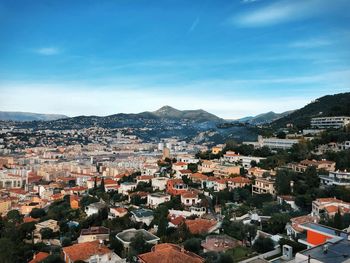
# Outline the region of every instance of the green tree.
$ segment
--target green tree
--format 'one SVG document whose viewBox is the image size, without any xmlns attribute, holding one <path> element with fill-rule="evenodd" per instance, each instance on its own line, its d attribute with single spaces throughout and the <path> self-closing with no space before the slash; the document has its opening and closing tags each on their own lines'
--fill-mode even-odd
<svg viewBox="0 0 350 263">
<path fill-rule="evenodd" d="M 18 210 L 12 210 L 7 213 L 7 220 L 14 223 L 18 223 L 22 222 L 22 216 L 20 214 Z"/>
<path fill-rule="evenodd" d="M 257 251 L 259 253 L 265 253 L 274 249 L 274 244 L 272 240 L 270 238 L 258 237 L 258 239 L 254 242 L 253 247 L 253 249 Z"/>
<path fill-rule="evenodd" d="M 44 228 L 40 230 L 40 232 L 42 239 L 50 239 L 54 237 L 54 234 L 52 229 L 48 228 Z"/>
<path fill-rule="evenodd" d="M 31 212 L 30 211 L 30 216 L 34 218 L 40 218 L 46 215 L 46 213 L 44 209 L 38 208 L 33 208 Z"/>
<path fill-rule="evenodd" d="M 5 263 L 11 263 L 15 262 L 15 252 L 14 247 L 15 249 L 15 243 L 9 239 L 5 238 L 1 238 L 0 241 L 0 262 Z"/>
<path fill-rule="evenodd" d="M 201 239 L 197 238 L 190 238 L 184 242 L 184 248 L 188 251 L 190 251 L 194 253 L 199 254 L 199 253 L 201 249 Z"/>
</svg>

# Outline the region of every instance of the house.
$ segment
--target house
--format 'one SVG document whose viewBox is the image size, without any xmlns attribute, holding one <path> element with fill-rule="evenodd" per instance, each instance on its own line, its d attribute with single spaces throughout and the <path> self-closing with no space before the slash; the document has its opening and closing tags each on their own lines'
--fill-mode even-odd
<svg viewBox="0 0 350 263">
<path fill-rule="evenodd" d="M 341 171 L 337 170 L 339 171 L 328 172 L 330 173 L 327 175 L 319 175 L 319 176 L 321 183 L 321 184 L 326 185 L 343 186 L 348 187 L 350 186 L 350 172 L 346 171 Z"/>
<path fill-rule="evenodd" d="M 64 259 L 66 263 L 73 263 L 77 261 L 82 261 L 90 263 L 97 263 L 95 262 L 104 263 L 123 263 L 126 261 L 122 259 L 115 253 L 103 244 L 103 242 L 97 241 L 90 242 L 80 243 L 65 247 L 62 250 Z"/>
<path fill-rule="evenodd" d="M 217 165 L 213 170 L 214 176 L 219 177 L 229 177 L 232 175 L 239 175 L 241 167 L 240 166 L 228 165 L 224 164 L 226 165 Z"/>
<path fill-rule="evenodd" d="M 155 245 L 159 242 L 160 238 L 147 231 L 144 229 L 137 229 L 131 228 L 133 229 L 128 229 L 121 232 L 116 235 L 116 237 L 123 245 L 125 251 L 128 252 L 129 250 L 132 239 L 136 237 L 138 234 L 142 234 L 143 237 L 146 243 Z"/>
<path fill-rule="evenodd" d="M 184 170 L 188 169 L 188 164 L 184 162 L 177 162 L 173 164 L 172 165 L 172 169 L 178 173 L 180 170 Z"/>
<path fill-rule="evenodd" d="M 192 191 L 188 191 L 181 194 L 181 203 L 185 205 L 186 206 L 190 206 L 198 204 L 200 201 L 199 197 L 197 192 Z"/>
<path fill-rule="evenodd" d="M 148 209 L 144 209 L 142 208 L 140 209 L 139 209 L 131 211 L 132 216 L 132 220 L 136 222 L 140 222 L 145 224 L 148 226 L 150 225 L 154 217 L 153 215 L 153 211 Z"/>
<path fill-rule="evenodd" d="M 218 233 L 219 231 L 219 225 L 220 225 L 217 221 L 213 220 L 201 219 L 202 218 L 197 218 L 195 219 L 187 219 L 185 222 L 185 223 L 189 230 L 191 234 L 201 234 Z"/>
<path fill-rule="evenodd" d="M 220 144 L 218 145 L 217 145 L 213 147 L 212 148 L 211 150 L 212 154 L 218 154 L 223 151 L 224 145 Z"/>
<path fill-rule="evenodd" d="M 209 173 L 213 172 L 215 167 L 216 167 L 217 163 L 214 162 L 209 160 L 203 160 L 201 166 L 199 166 L 199 170 L 203 173 Z"/>
<path fill-rule="evenodd" d="M 326 226 L 320 224 L 314 223 L 306 223 L 304 224 L 299 225 L 300 228 L 305 230 L 306 232 L 306 238 L 300 238 L 299 237 L 298 242 L 305 245 L 309 248 L 324 244 L 324 243 L 329 242 L 334 242 L 338 241 L 342 239 L 346 239 L 347 240 L 349 236 L 349 234 L 343 231 Z"/>
<path fill-rule="evenodd" d="M 58 221 L 51 219 L 41 222 L 35 224 L 35 228 L 33 232 L 34 239 L 34 243 L 42 242 L 42 237 L 41 230 L 44 229 L 51 229 L 53 233 L 54 232 L 58 232 L 60 229 L 58 222 Z"/>
<path fill-rule="evenodd" d="M 151 176 L 155 175 L 158 171 L 159 169 L 157 165 L 149 165 L 147 164 L 146 166 L 145 164 L 141 170 L 141 174 L 144 175 L 151 175 Z"/>
<path fill-rule="evenodd" d="M 80 197 L 76 195 L 70 195 L 70 207 L 73 209 L 79 209 L 80 207 Z"/>
<path fill-rule="evenodd" d="M 350 241 L 345 239 L 342 239 L 337 241 L 331 242 L 327 242 L 319 245 L 297 253 L 293 262 L 298 263 L 304 263 L 308 262 L 313 263 L 346 263 L 350 262 L 350 257 L 349 253 Z"/>
<path fill-rule="evenodd" d="M 290 195 L 279 195 L 281 196 L 277 196 L 277 201 L 281 206 L 284 203 L 289 204 L 292 209 L 296 211 L 297 210 L 299 210 L 299 208 L 295 203 L 295 197 Z"/>
<path fill-rule="evenodd" d="M 305 215 L 303 216 L 295 217 L 290 219 L 290 223 L 287 223 L 286 228 L 287 235 L 295 239 L 298 239 L 305 231 L 304 229 L 300 227 L 300 225 L 308 223 L 318 223 L 319 219 L 317 217 L 309 215 Z"/>
<path fill-rule="evenodd" d="M 11 199 L 2 199 L 4 200 L 0 200 L 0 216 L 2 215 L 6 215 L 11 209 L 12 204 Z"/>
<path fill-rule="evenodd" d="M 104 178 L 104 184 L 106 193 L 107 192 L 114 191 L 118 191 L 119 187 L 120 187 L 117 180 L 113 180 L 113 179 L 106 178 L 105 180 Z"/>
<path fill-rule="evenodd" d="M 246 185 L 250 185 L 252 181 L 247 178 L 241 176 L 237 176 L 235 177 L 229 178 L 227 179 L 227 183 L 228 187 L 232 189 L 245 187 Z"/>
<path fill-rule="evenodd" d="M 276 192 L 274 186 L 275 181 L 273 179 L 269 178 L 256 178 L 252 187 L 252 193 L 255 194 L 268 194 L 275 195 Z"/>
<path fill-rule="evenodd" d="M 126 195 L 131 191 L 132 191 L 137 188 L 137 183 L 131 182 L 123 182 L 122 184 L 121 182 L 119 189 L 118 188 L 118 193 L 120 193 L 124 195 Z"/>
<path fill-rule="evenodd" d="M 107 228 L 102 226 L 99 226 L 95 227 L 91 227 L 87 229 L 82 229 L 78 238 L 78 243 L 82 243 L 94 241 L 99 240 L 108 241 L 109 239 L 110 230 Z"/>
<path fill-rule="evenodd" d="M 39 263 L 46 259 L 50 254 L 45 252 L 37 252 L 39 253 L 35 253 L 32 260 L 28 262 L 31 263 Z"/>
<path fill-rule="evenodd" d="M 205 259 L 201 257 L 192 252 L 187 251 L 178 245 L 173 244 L 169 243 L 159 244 L 154 246 L 151 250 L 151 252 L 146 253 L 138 255 L 138 259 L 140 263 L 179 263 L 183 262 L 190 263 L 204 263 Z"/>
<path fill-rule="evenodd" d="M 263 177 L 264 173 L 269 173 L 269 171 L 258 167 L 252 167 L 247 170 L 248 174 L 248 175 L 256 177 Z"/>
<path fill-rule="evenodd" d="M 153 190 L 157 190 L 161 191 L 165 190 L 167 185 L 167 180 L 168 182 L 169 178 L 163 177 L 154 177 L 156 178 L 152 178 L 151 181 L 152 186 Z"/>
<path fill-rule="evenodd" d="M 349 213 L 350 211 L 350 203 L 345 202 L 341 200 L 334 198 L 321 198 L 314 200 L 312 203 L 312 210 L 311 214 L 314 216 L 320 217 L 324 215 L 328 217 L 333 217 L 338 211 L 342 214 Z"/>
<path fill-rule="evenodd" d="M 111 207 L 109 210 L 108 219 L 112 219 L 116 218 L 123 217 L 126 215 L 127 215 L 128 211 L 126 208 L 120 207 Z"/>
<path fill-rule="evenodd" d="M 188 191 L 188 186 L 181 180 L 183 179 L 169 179 L 167 182 L 167 192 L 172 195 L 179 195 Z"/>
<path fill-rule="evenodd" d="M 98 212 L 106 207 L 106 204 L 101 202 L 94 202 L 96 203 L 91 203 L 91 204 L 85 207 L 85 212 L 87 215 L 88 216 L 95 215 L 93 214 L 98 214 Z"/>
<path fill-rule="evenodd" d="M 169 194 L 161 193 L 157 192 L 159 193 L 151 193 L 147 195 L 147 205 L 152 208 L 157 208 L 159 204 L 169 201 L 170 201 L 171 197 Z"/>
<path fill-rule="evenodd" d="M 136 179 L 136 183 L 138 184 L 142 182 L 145 183 L 150 183 L 152 179 L 153 178 L 155 178 L 151 175 L 140 175 L 142 176 L 137 176 Z"/>
</svg>

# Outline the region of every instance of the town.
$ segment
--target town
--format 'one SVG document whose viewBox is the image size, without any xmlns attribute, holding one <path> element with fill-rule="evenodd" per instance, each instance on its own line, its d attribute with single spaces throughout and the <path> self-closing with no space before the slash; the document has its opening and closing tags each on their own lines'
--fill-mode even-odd
<svg viewBox="0 0 350 263">
<path fill-rule="evenodd" d="M 144 141 L 132 133 L 132 129 L 118 128 L 47 129 L 43 130 L 13 126 L 11 122 L 3 125 L 0 136 L 0 262 L 64 262 L 68 263 L 87 262 L 115 263 L 130 262 L 150 263 L 157 262 L 186 262 L 190 263 L 215 262 L 296 262 L 349 262 L 350 255 L 350 117 L 342 116 L 312 118 L 305 129 L 296 133 L 291 122 L 282 129 L 274 130 L 269 137 L 259 135 L 256 141 L 241 141 L 228 140 L 222 144 L 198 144 L 179 139 L 175 136 L 151 141 Z"/>
</svg>

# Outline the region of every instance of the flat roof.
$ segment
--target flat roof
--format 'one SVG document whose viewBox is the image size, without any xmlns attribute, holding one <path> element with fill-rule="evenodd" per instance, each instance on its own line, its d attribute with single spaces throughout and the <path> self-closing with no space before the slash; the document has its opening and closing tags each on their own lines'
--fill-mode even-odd
<svg viewBox="0 0 350 263">
<path fill-rule="evenodd" d="M 152 241 L 159 240 L 159 237 L 158 237 L 143 229 L 127 229 L 129 230 L 124 230 L 124 231 L 117 234 L 116 237 L 117 237 L 124 242 L 131 242 L 132 239 L 139 233 L 141 233 L 142 234 L 145 241 Z"/>
<path fill-rule="evenodd" d="M 346 239 L 344 239 L 336 243 L 327 242 L 326 244 L 328 245 L 327 253 L 324 252 L 324 245 L 317 246 L 301 252 L 299 253 L 309 257 L 310 255 L 311 259 L 315 259 L 321 262 L 328 263 L 336 263 L 349 262 L 350 260 L 350 241 Z"/>
</svg>

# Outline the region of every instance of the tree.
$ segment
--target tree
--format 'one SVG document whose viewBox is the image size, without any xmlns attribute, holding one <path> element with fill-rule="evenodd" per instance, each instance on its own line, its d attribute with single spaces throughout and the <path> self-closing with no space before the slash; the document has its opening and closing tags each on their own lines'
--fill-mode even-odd
<svg viewBox="0 0 350 263">
<path fill-rule="evenodd" d="M 274 234 L 283 233 L 284 233 L 286 224 L 289 222 L 290 218 L 290 217 L 288 214 L 284 213 L 274 213 L 276 214 L 272 214 L 271 218 L 268 220 L 267 225 L 267 232 Z"/>
<path fill-rule="evenodd" d="M 254 243 L 253 248 L 255 250 L 259 253 L 265 253 L 274 249 L 274 245 L 273 241 L 269 238 L 265 238 L 260 236 Z"/>
<path fill-rule="evenodd" d="M 30 211 L 30 216 L 34 218 L 40 218 L 46 215 L 46 213 L 44 209 L 38 208 L 33 208 L 31 212 Z"/>
<path fill-rule="evenodd" d="M 15 223 L 19 223 L 22 222 L 22 217 L 19 212 L 18 210 L 12 210 L 7 213 L 7 219 L 11 222 Z"/>
<path fill-rule="evenodd" d="M 5 238 L 1 238 L 0 241 L 0 262 L 5 263 L 10 263 L 15 262 L 15 261 L 14 257 L 15 253 L 14 249 L 15 245 L 10 239 Z"/>
<path fill-rule="evenodd" d="M 52 229 L 48 228 L 44 228 L 40 230 L 40 232 L 42 239 L 50 239 L 54 237 L 54 234 Z"/>
<path fill-rule="evenodd" d="M 184 242 L 184 248 L 188 251 L 190 251 L 194 253 L 199 254 L 199 253 L 201 249 L 201 239 L 197 238 L 190 238 Z"/>
<path fill-rule="evenodd" d="M 110 235 L 110 248 L 114 250 L 114 252 L 120 256 L 122 256 L 122 253 L 124 248 L 122 243 L 115 237 L 115 233 L 114 233 Z"/>
<path fill-rule="evenodd" d="M 134 238 L 131 239 L 130 247 L 131 249 L 131 255 L 136 255 L 147 252 L 150 250 L 151 246 L 148 244 L 146 242 L 142 233 L 137 233 Z"/>
<path fill-rule="evenodd" d="M 343 223 L 342 216 L 339 209 L 338 209 L 337 213 L 334 215 L 333 222 L 333 226 L 334 228 L 342 230 L 343 228 Z"/>
<path fill-rule="evenodd" d="M 292 179 L 293 173 L 287 170 L 283 169 L 284 170 L 278 170 L 276 176 L 275 184 L 275 188 L 278 194 L 281 195 L 287 195 L 291 193 L 290 183 Z"/>
<path fill-rule="evenodd" d="M 97 188 L 97 178 L 95 175 L 94 180 L 94 190 L 98 189 Z"/>
<path fill-rule="evenodd" d="M 233 259 L 232 258 L 229 254 L 223 253 L 221 253 L 219 257 L 218 263 L 233 263 Z"/>
<path fill-rule="evenodd" d="M 102 192 L 105 192 L 105 184 L 103 176 L 101 180 L 100 188 Z"/>
</svg>

